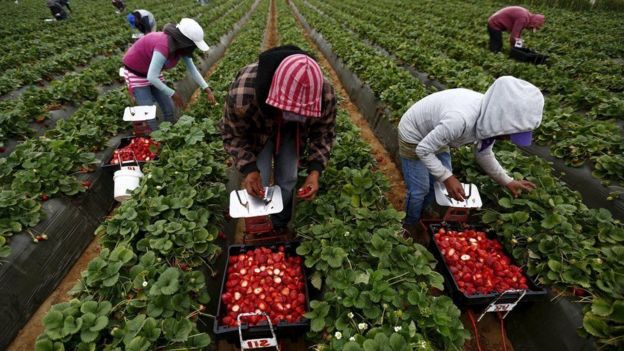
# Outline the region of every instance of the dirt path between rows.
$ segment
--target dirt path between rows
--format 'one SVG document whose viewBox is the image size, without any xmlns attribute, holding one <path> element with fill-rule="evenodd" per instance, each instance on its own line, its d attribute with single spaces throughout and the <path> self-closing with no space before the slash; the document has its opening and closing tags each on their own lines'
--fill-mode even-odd
<svg viewBox="0 0 624 351">
<path fill-rule="evenodd" d="M 332 78 L 336 92 L 344 98 L 339 107 L 347 110 L 353 123 L 359 127 L 362 137 L 371 147 L 372 152 L 378 164 L 379 169 L 390 182 L 390 190 L 386 193 L 386 197 L 397 210 L 403 210 L 406 190 L 401 173 L 388 152 L 377 138 L 362 114 L 352 101 L 340 81 L 336 72 L 308 34 L 297 18 L 297 22 L 309 44 L 313 47 L 319 63 Z M 478 346 L 474 334 L 473 328 L 468 314 L 464 311 L 461 318 L 465 328 L 471 332 L 472 339 L 463 346 L 465 351 L 486 351 L 499 350 L 514 351 L 511 343 L 501 330 L 498 318 L 489 312 L 477 325 L 479 337 Z"/>
</svg>

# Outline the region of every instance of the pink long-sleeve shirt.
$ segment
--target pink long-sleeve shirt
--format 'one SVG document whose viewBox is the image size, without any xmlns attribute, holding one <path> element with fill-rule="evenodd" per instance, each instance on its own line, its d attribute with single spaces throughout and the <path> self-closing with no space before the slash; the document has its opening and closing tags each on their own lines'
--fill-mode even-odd
<svg viewBox="0 0 624 351">
<path fill-rule="evenodd" d="M 521 37 L 522 30 L 526 28 L 538 28 L 542 26 L 544 22 L 544 15 L 533 14 L 525 8 L 518 6 L 509 6 L 498 11 L 491 16 L 488 21 L 488 25 L 495 30 L 510 32 L 510 42 L 512 46 L 515 44 L 516 39 L 522 38 Z"/>
</svg>

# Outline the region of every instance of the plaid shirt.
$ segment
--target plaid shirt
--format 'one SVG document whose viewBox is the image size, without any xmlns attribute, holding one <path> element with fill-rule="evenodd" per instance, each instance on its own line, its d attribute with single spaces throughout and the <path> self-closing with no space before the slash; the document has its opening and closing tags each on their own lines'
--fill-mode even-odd
<svg viewBox="0 0 624 351">
<path fill-rule="evenodd" d="M 260 109 L 256 100 L 255 83 L 258 66 L 257 62 L 245 67 L 240 71 L 231 85 L 226 101 L 224 115 L 220 125 L 225 150 L 233 157 L 235 167 L 245 175 L 258 169 L 256 165 L 256 158 L 269 139 L 275 136 L 277 127 L 274 116 L 265 116 Z M 332 146 L 336 137 L 335 125 L 336 121 L 336 99 L 332 85 L 324 78 L 323 87 L 322 113 L 320 118 L 307 118 L 301 129 L 301 142 L 307 149 L 308 169 L 322 171 L 329 158 Z"/>
</svg>

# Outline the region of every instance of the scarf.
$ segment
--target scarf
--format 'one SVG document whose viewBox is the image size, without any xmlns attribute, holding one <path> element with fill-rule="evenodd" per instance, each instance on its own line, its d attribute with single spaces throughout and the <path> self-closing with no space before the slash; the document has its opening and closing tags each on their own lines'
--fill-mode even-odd
<svg viewBox="0 0 624 351">
<path fill-rule="evenodd" d="M 261 112 L 266 116 L 273 116 L 277 114 L 277 109 L 265 103 L 269 92 L 274 74 L 281 62 L 287 57 L 294 54 L 304 54 L 313 57 L 295 45 L 286 45 L 267 50 L 259 55 L 257 75 L 255 83 L 256 99 Z"/>
<path fill-rule="evenodd" d="M 168 36 L 169 54 L 173 54 L 177 51 L 183 49 L 191 48 L 195 49 L 196 47 L 195 43 L 191 40 L 182 34 L 180 30 L 172 23 L 167 23 L 163 28 L 163 32 L 167 34 Z"/>
</svg>

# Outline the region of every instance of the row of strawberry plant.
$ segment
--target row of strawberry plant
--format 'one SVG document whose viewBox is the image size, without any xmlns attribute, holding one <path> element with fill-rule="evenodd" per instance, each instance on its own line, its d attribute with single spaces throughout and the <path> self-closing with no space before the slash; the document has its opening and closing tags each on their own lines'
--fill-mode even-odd
<svg viewBox="0 0 624 351">
<path fill-rule="evenodd" d="M 13 67 L 4 67 L 3 73 L 0 77 L 0 95 L 30 84 L 42 84 L 46 81 L 51 81 L 57 75 L 69 72 L 78 67 L 86 65 L 99 55 L 110 55 L 120 50 L 128 42 L 129 28 L 125 21 L 125 16 L 112 16 L 106 21 L 102 19 L 101 26 L 93 30 L 85 31 L 83 27 L 71 28 L 66 28 L 63 34 L 66 40 L 60 41 L 44 37 L 38 39 L 45 48 L 41 48 L 35 43 L 23 43 L 21 39 L 17 38 L 19 45 L 14 48 L 4 48 L 8 52 L 5 61 L 14 61 Z M 174 11 L 185 13 L 198 5 L 190 1 L 175 8 L 168 3 L 152 4 L 142 3 L 136 5 L 141 6 L 147 5 L 156 16 L 162 20 Z M 81 22 L 107 12 L 112 12 L 109 4 L 99 3 L 89 8 L 89 12 L 78 13 L 76 21 Z M 27 56 L 34 53 L 39 59 Z M 8 66 L 10 62 L 4 62 L 4 66 Z"/>
<path fill-rule="evenodd" d="M 0 236 L 4 236 L 0 251 L 5 258 L 10 253 L 7 241 L 11 235 L 38 224 L 44 216 L 41 201 L 59 194 L 74 195 L 87 189 L 75 176 L 78 171 L 91 168 L 97 161 L 93 152 L 102 149 L 111 137 L 128 128 L 128 123 L 121 120 L 124 107 L 130 104 L 124 88 L 118 88 L 99 97 L 97 101 L 86 103 L 67 120 L 59 121 L 54 129 L 50 130 L 42 137 L 29 139 L 17 146 L 8 157 L 0 159 L 1 190 L 0 200 Z M 220 30 L 225 27 L 226 32 L 247 12 L 252 0 L 242 2 L 243 6 L 214 22 L 214 28 Z"/>
<path fill-rule="evenodd" d="M 404 214 L 391 208 L 384 195 L 388 189 L 387 179 L 377 170 L 368 145 L 361 139 L 359 130 L 350 122 L 347 110 L 339 109 L 337 126 L 337 139 L 330 162 L 321 179 L 321 192 L 313 202 L 299 204 L 295 224 L 299 229 L 298 234 L 303 240 L 296 252 L 304 256 L 306 266 L 312 270 L 312 283 L 323 290 L 320 298 L 311 302 L 311 311 L 305 315 L 311 319 L 310 340 L 317 344 L 317 349 L 334 350 L 374 350 L 389 347 L 393 350 L 461 349 L 468 336 L 459 319 L 460 312 L 446 296 L 431 296 L 431 289 L 443 289 L 443 277 L 434 271 L 435 261 L 427 249 L 401 237 L 401 220 Z M 279 34 L 283 44 L 293 43 L 307 50 L 311 50 L 287 5 L 278 1 Z"/>
<path fill-rule="evenodd" d="M 205 349 L 210 346 L 211 340 L 209 335 L 200 331 L 198 317 L 204 314 L 205 304 L 209 301 L 205 277 L 201 270 L 210 269 L 221 249 L 213 243 L 223 223 L 224 205 L 226 201 L 225 180 L 225 155 L 216 125 L 222 111 L 200 100 L 187 112 L 198 117 L 183 116 L 175 125 L 166 123 L 152 136 L 163 144 L 161 157 L 147 166 L 140 187 L 133 193 L 133 197 L 118 208 L 114 216 L 102 225 L 99 231 L 104 248 L 100 256 L 90 262 L 80 281 L 72 291 L 75 298 L 69 302 L 55 305 L 43 320 L 45 331 L 37 340 L 36 350 L 41 351 L 63 348 L 116 350 L 181 349 Z M 229 82 L 241 62 L 252 60 L 257 53 L 258 41 L 264 29 L 269 2 L 264 1 L 235 41 L 213 75 L 211 81 L 218 101 L 223 101 Z"/>
<path fill-rule="evenodd" d="M 26 91 L 17 99 L 0 102 L 0 145 L 9 137 L 22 137 L 32 134 L 30 124 L 34 121 L 41 123 L 46 119 L 49 110 L 58 108 L 59 104 L 71 104 L 78 105 L 83 102 L 96 99 L 98 95 L 96 88 L 99 84 L 107 85 L 120 80 L 118 73 L 122 54 L 119 53 L 111 57 L 94 61 L 90 67 L 79 73 L 71 73 L 59 80 L 54 81 L 48 88 L 31 88 Z M 206 18 L 199 18 L 204 22 L 209 23 L 220 18 L 232 8 L 233 1 L 228 1 L 217 7 L 202 7 L 199 15 L 207 14 Z M 166 13 L 162 11 L 158 12 L 162 21 L 177 21 L 176 15 L 186 8 L 178 9 L 168 6 Z M 172 73 L 167 73 L 167 78 L 179 79 L 184 73 L 184 67 L 179 67 Z M 187 8 L 198 7 L 195 3 Z M 215 38 L 211 37 L 207 39 L 218 39 L 219 32 Z M 130 39 L 125 32 L 126 41 Z M 212 29 L 209 34 L 214 36 Z M 222 29 L 227 31 L 227 27 Z"/>
<path fill-rule="evenodd" d="M 474 163 L 471 150 L 463 149 L 453 155 L 455 165 L 460 164 L 462 178 L 472 183 L 481 184 L 480 192 L 485 200 L 487 209 L 481 217 L 482 221 L 495 229 L 505 245 L 517 260 L 526 266 L 528 274 L 537 278 L 540 283 L 583 296 L 579 301 L 586 303 L 583 327 L 586 333 L 593 335 L 604 348 L 615 350 L 624 346 L 624 256 L 624 226 L 605 209 L 589 209 L 583 203 L 578 193 L 573 192 L 552 174 L 548 163 L 534 156 L 528 157 L 510 147 L 506 150 L 497 151 L 497 156 L 502 165 L 517 177 L 525 177 L 538 185 L 538 189 L 517 199 L 513 198 L 480 171 Z"/>
<path fill-rule="evenodd" d="M 372 3 L 365 7 L 353 2 L 322 2 L 310 0 L 309 4 L 335 19 L 349 29 L 389 51 L 400 60 L 413 66 L 452 87 L 465 87 L 484 91 L 498 75 L 513 75 L 529 80 L 542 88 L 547 94 L 544 125 L 538 130 L 537 141 L 550 146 L 553 155 L 566 161 L 568 165 L 579 166 L 589 160 L 600 163 L 602 171 L 595 174 L 605 180 L 622 181 L 621 168 L 608 161 L 624 152 L 624 140 L 618 127 L 613 121 L 597 121 L 595 116 L 610 117 L 620 117 L 624 111 L 624 99 L 621 92 L 624 87 L 624 79 L 618 72 L 622 65 L 605 63 L 615 59 L 608 56 L 596 58 L 587 63 L 587 55 L 568 57 L 567 51 L 557 47 L 562 56 L 549 66 L 534 66 L 516 62 L 487 52 L 484 32 L 465 33 L 464 24 L 484 19 L 474 13 L 474 5 L 456 5 L 452 14 L 462 17 L 458 21 L 448 22 L 448 18 L 441 16 L 421 16 L 406 25 L 404 21 L 409 17 L 406 12 L 397 12 L 392 0 L 371 12 Z M 598 51 L 606 40 L 588 30 L 583 35 L 584 42 L 592 42 L 594 51 Z M 412 6 L 425 6 L 435 12 L 447 12 L 448 8 L 429 4 Z M 542 37 L 559 35 L 560 33 L 539 33 Z M 576 113 L 577 109 L 591 110 L 589 114 Z M 476 42 L 474 46 L 466 45 L 466 36 L 470 37 L 469 42 Z M 472 6 L 472 16 L 464 16 L 464 12 L 471 13 L 467 6 Z M 548 26 L 557 28 L 557 23 Z"/>
<path fill-rule="evenodd" d="M 588 209 L 581 201 L 580 196 L 556 178 L 548 164 L 536 157 L 527 157 L 517 151 L 509 152 L 498 153 L 502 163 L 517 177 L 525 176 L 536 183 L 540 188 L 526 197 L 519 199 L 512 199 L 499 187 L 490 182 L 480 191 L 493 199 L 486 205 L 493 210 L 486 213 L 483 220 L 498 230 L 504 243 L 510 247 L 515 258 L 527 264 L 528 271 L 544 284 L 562 287 L 575 287 L 584 289 L 593 295 L 584 299 L 598 301 L 599 306 L 606 305 L 610 307 L 595 312 L 587 311 L 585 330 L 599 338 L 599 342 L 606 344 L 621 344 L 622 340 L 619 335 L 621 328 L 621 295 L 623 279 L 620 273 L 622 244 L 624 240 L 624 228 L 620 222 L 613 219 L 608 211 Z M 455 164 L 460 164 L 465 173 L 464 179 L 479 184 L 487 180 L 474 178 L 479 174 L 472 156 L 465 150 L 454 154 Z M 337 39 L 330 31 L 340 31 L 328 20 L 314 22 L 315 12 L 310 10 L 311 18 L 307 18 L 331 43 L 333 48 L 343 48 L 349 44 L 332 42 Z M 527 243 L 531 248 L 530 252 L 524 249 Z"/>
</svg>

